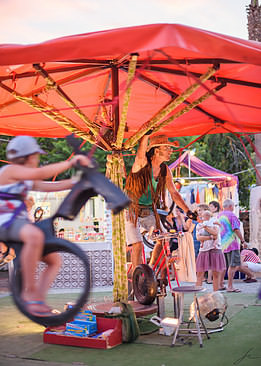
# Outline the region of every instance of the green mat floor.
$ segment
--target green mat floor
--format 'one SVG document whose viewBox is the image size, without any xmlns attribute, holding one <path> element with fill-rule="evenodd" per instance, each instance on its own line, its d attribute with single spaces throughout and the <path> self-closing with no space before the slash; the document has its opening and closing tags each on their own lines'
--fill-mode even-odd
<svg viewBox="0 0 261 366">
<path fill-rule="evenodd" d="M 0 366 L 26 365 L 30 366 L 43 365 L 53 366 L 72 365 L 105 366 L 131 366 L 135 365 L 142 366 L 171 366 L 175 365 L 190 366 L 197 365 L 208 366 L 225 365 L 256 366 L 261 364 L 261 305 L 256 299 L 256 294 L 233 294 L 225 294 L 228 301 L 228 308 L 226 314 L 228 318 L 228 323 L 222 332 L 210 334 L 210 339 L 203 338 L 204 348 L 200 348 L 196 337 L 190 345 L 179 345 L 170 348 L 172 337 L 161 336 L 156 332 L 146 335 L 141 335 L 134 343 L 121 345 L 109 350 L 100 350 L 85 348 L 44 344 L 42 340 L 44 328 L 33 323 L 17 311 L 9 296 L 0 298 L 0 325 L 1 329 L 0 354 Z M 111 293 L 96 293 L 92 295 L 93 301 L 101 302 L 111 297 Z M 166 315 L 173 316 L 172 309 L 172 298 L 169 294 L 165 300 Z M 186 309 L 188 308 L 193 299 L 188 294 L 185 298 Z M 141 321 L 141 329 L 143 330 L 145 322 Z"/>
</svg>

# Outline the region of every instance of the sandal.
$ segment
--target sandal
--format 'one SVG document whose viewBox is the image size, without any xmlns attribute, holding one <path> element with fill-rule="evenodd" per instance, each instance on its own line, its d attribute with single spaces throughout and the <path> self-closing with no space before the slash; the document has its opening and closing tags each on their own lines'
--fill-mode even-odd
<svg viewBox="0 0 261 366">
<path fill-rule="evenodd" d="M 246 283 L 252 283 L 257 282 L 257 280 L 252 278 L 249 278 L 244 281 Z"/>
<path fill-rule="evenodd" d="M 225 285 L 224 287 L 218 289 L 220 290 L 217 291 L 225 291 L 226 289 Z"/>
<path fill-rule="evenodd" d="M 242 291 L 240 289 L 236 289 L 228 290 L 227 288 L 227 292 L 235 293 L 239 293 Z"/>
<path fill-rule="evenodd" d="M 51 308 L 50 309 L 48 305 L 46 305 L 44 301 L 40 301 L 35 300 L 31 301 L 25 301 L 25 304 L 29 313 L 36 316 L 53 316 L 53 314 Z M 38 305 L 41 307 L 43 307 L 42 311 L 40 310 L 31 310 L 27 308 L 29 308 L 32 306 L 36 306 Z"/>
</svg>

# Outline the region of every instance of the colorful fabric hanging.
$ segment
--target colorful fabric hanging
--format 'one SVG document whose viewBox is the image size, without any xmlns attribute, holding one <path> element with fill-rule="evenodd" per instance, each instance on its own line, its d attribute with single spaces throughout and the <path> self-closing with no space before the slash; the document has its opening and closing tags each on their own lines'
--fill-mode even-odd
<svg viewBox="0 0 261 366">
<path fill-rule="evenodd" d="M 207 204 L 212 201 L 216 199 L 215 198 L 212 191 L 212 188 L 206 188 L 205 191 L 205 203 L 207 203 Z"/>
<path fill-rule="evenodd" d="M 194 188 L 192 188 L 191 191 L 190 202 L 191 204 L 195 203 L 195 197 L 194 192 Z"/>
<path fill-rule="evenodd" d="M 218 200 L 219 194 L 219 190 L 216 184 L 215 184 L 213 188 L 212 187 L 213 194 Z"/>
<path fill-rule="evenodd" d="M 196 203 L 199 204 L 200 202 L 199 188 L 198 186 L 197 188 L 196 199 Z"/>
</svg>

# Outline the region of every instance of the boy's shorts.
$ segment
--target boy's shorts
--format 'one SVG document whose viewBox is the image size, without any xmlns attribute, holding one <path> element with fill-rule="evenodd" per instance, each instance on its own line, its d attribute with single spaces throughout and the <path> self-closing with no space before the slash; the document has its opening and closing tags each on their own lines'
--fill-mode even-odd
<svg viewBox="0 0 261 366">
<path fill-rule="evenodd" d="M 0 226 L 0 241 L 4 242 L 11 241 L 21 241 L 19 234 L 23 226 L 27 224 L 33 224 L 28 220 L 30 219 L 22 218 L 20 219 L 15 219 L 11 225 L 7 228 Z"/>
</svg>

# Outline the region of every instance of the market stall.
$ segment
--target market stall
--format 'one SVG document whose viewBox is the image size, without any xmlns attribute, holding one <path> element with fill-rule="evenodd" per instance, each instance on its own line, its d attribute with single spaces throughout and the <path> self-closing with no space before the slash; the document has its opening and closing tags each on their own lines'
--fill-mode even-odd
<svg viewBox="0 0 261 366">
<path fill-rule="evenodd" d="M 54 224 L 56 236 L 75 242 L 78 245 L 85 251 L 89 258 L 91 266 L 91 276 L 93 289 L 105 290 L 107 288 L 112 286 L 113 282 L 113 270 L 112 239 L 111 214 L 106 208 L 104 200 L 101 196 L 97 196 L 90 199 L 85 206 L 81 209 L 80 214 L 71 222 L 60 217 L 55 219 Z M 77 290 L 83 286 L 81 275 L 80 263 L 76 259 L 72 260 L 65 257 L 66 267 L 62 267 L 52 287 L 55 289 L 65 290 L 63 289 Z M 51 192 L 47 193 L 41 192 L 29 192 L 33 198 L 34 202 L 31 212 L 33 213 L 40 208 L 43 212 L 42 219 L 50 217 L 54 214 L 68 192 L 69 191 L 63 191 L 59 192 Z"/>
<path fill-rule="evenodd" d="M 237 176 L 219 170 L 207 164 L 198 158 L 188 150 L 183 153 L 176 161 L 168 166 L 172 170 L 179 169 L 182 165 L 188 169 L 188 176 L 179 176 L 179 180 L 183 180 L 185 182 L 182 186 L 180 192 L 183 198 L 190 207 L 195 203 L 204 203 L 208 204 L 210 201 L 215 200 L 219 202 L 222 208 L 222 202 L 226 199 L 232 199 L 235 204 L 235 211 L 238 216 L 239 214 L 238 180 Z M 195 175 L 194 176 L 190 175 L 192 171 Z"/>
</svg>

